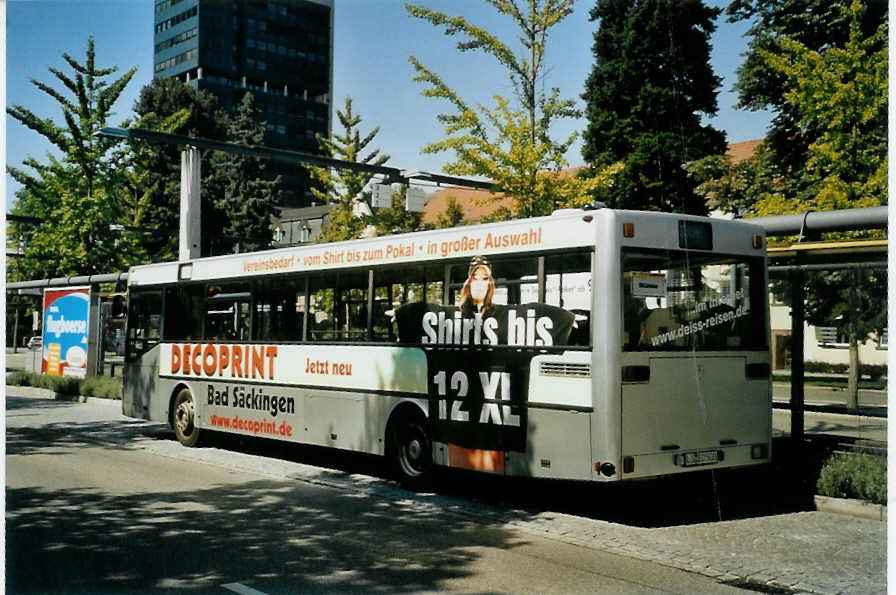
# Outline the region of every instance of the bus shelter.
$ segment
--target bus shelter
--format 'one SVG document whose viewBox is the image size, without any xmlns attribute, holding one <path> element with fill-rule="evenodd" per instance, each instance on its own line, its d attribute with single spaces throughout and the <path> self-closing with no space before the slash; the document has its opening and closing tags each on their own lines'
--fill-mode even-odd
<svg viewBox="0 0 896 595">
<path fill-rule="evenodd" d="M 855 345 L 849 345 L 850 341 L 863 343 L 870 340 L 886 347 L 886 324 L 871 337 L 867 334 L 867 325 L 858 324 L 879 312 L 862 312 L 862 304 L 870 301 L 882 304 L 884 315 L 886 311 L 886 291 L 880 292 L 880 283 L 886 288 L 888 239 L 874 239 L 806 240 L 806 236 L 797 236 L 795 241 L 776 242 L 768 247 L 768 267 L 772 300 L 783 300 L 790 308 L 791 319 L 789 361 L 791 380 L 790 402 L 792 415 L 791 436 L 797 441 L 802 440 L 805 432 L 804 423 L 805 401 L 807 305 L 840 312 L 836 320 L 829 320 L 830 327 L 823 327 L 821 333 L 828 331 L 836 334 L 834 323 L 843 330 L 844 340 L 837 345 L 850 351 L 850 366 L 855 368 L 846 395 L 856 395 L 858 389 L 851 383 L 861 377 Z M 782 338 L 773 332 L 771 349 L 774 357 L 782 352 L 779 342 Z M 847 409 L 855 411 L 858 404 L 847 399 Z M 839 304 L 823 304 L 825 300 L 831 301 L 840 300 Z M 821 338 L 809 337 L 810 342 Z M 878 295 L 869 296 L 870 291 Z"/>
</svg>

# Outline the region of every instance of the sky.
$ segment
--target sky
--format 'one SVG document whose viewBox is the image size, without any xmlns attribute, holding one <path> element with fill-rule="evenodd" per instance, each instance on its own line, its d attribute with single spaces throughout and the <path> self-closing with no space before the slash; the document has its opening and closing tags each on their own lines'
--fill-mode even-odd
<svg viewBox="0 0 896 595">
<path fill-rule="evenodd" d="M 407 58 L 412 54 L 459 93 L 468 103 L 492 105 L 492 94 L 512 95 L 506 74 L 492 57 L 476 52 L 459 53 L 455 48 L 456 38 L 447 37 L 426 22 L 408 17 L 402 0 L 335 0 L 333 107 L 340 109 L 347 95 L 353 98 L 353 111 L 363 117 L 360 127 L 362 135 L 379 126 L 380 130 L 372 144 L 391 157 L 388 164 L 397 168 L 440 172 L 450 154 L 421 155 L 420 147 L 441 137 L 442 129 L 435 116 L 449 109 L 445 102 L 420 96 L 423 85 L 413 82 L 414 71 Z M 10 0 L 7 5 L 6 105 L 23 105 L 39 116 L 63 122 L 55 101 L 30 83 L 30 78 L 62 88 L 48 67 L 71 73 L 61 54 L 65 53 L 83 63 L 88 36 L 94 36 L 97 67 L 117 66 L 120 74 L 136 65 L 138 71 L 115 105 L 109 126 L 116 126 L 133 115 L 132 109 L 141 88 L 151 80 L 153 69 L 153 0 Z M 718 98 L 718 114 L 707 122 L 726 133 L 730 143 L 763 137 L 771 114 L 734 109 L 737 100 L 732 88 L 747 43 L 745 23 L 728 24 L 722 16 L 717 20 L 711 59 L 715 74 L 723 79 Z M 582 108 L 581 93 L 593 64 L 592 41 L 598 24 L 587 19 L 595 0 L 578 0 L 574 13 L 554 28 L 548 37 L 546 88 L 558 87 L 562 97 L 575 99 Z M 421 4 L 454 15 L 461 15 L 504 40 L 516 40 L 513 23 L 479 0 L 416 0 Z M 47 153 L 56 151 L 44 138 L 7 116 L 7 162 L 18 167 L 28 155 L 45 162 Z M 566 121 L 555 128 L 557 138 L 565 138 L 571 131 L 584 129 L 585 120 Z M 571 166 L 582 164 L 580 141 L 566 155 Z M 18 185 L 7 176 L 6 193 L 7 210 L 11 207 Z M 726 5 L 725 0 L 710 0 L 710 5 Z"/>
</svg>

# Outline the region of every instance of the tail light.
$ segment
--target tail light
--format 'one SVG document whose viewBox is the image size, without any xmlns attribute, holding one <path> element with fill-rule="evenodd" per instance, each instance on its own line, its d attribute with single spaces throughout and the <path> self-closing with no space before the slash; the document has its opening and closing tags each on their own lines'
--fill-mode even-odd
<svg viewBox="0 0 896 595">
<path fill-rule="evenodd" d="M 771 375 L 770 365 L 767 363 L 752 363 L 746 365 L 746 376 L 749 378 L 767 378 Z"/>
<path fill-rule="evenodd" d="M 763 459 L 768 457 L 768 445 L 764 444 L 754 445 L 751 448 L 751 458 L 755 460 L 758 459 Z"/>
<path fill-rule="evenodd" d="M 627 383 L 640 382 L 645 383 L 650 381 L 650 366 L 631 365 L 633 366 L 623 366 L 621 371 L 622 381 Z"/>
</svg>

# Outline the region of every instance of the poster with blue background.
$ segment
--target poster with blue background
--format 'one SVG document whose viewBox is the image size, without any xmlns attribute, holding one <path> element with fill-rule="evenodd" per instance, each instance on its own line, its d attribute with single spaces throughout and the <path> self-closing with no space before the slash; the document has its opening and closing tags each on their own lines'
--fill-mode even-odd
<svg viewBox="0 0 896 595">
<path fill-rule="evenodd" d="M 85 377 L 87 368 L 88 346 L 89 287 L 79 287 L 60 290 L 44 290 L 42 361 L 42 372 L 48 375 Z"/>
</svg>

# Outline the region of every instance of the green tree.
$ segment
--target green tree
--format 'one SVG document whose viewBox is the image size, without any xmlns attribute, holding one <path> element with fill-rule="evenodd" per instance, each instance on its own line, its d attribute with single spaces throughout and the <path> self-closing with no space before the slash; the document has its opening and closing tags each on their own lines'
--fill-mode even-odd
<svg viewBox="0 0 896 595">
<path fill-rule="evenodd" d="M 695 192 L 695 183 L 682 168 L 684 164 L 704 157 L 724 153 L 725 134 L 700 120 L 717 112 L 716 98 L 720 81 L 711 70 L 709 38 L 715 29 L 714 21 L 721 10 L 705 6 L 701 0 L 598 0 L 589 17 L 600 23 L 594 37 L 595 66 L 586 82 L 585 92 L 587 125 L 584 135 L 583 158 L 599 169 L 621 160 L 625 167 L 617 176 L 612 188 L 602 188 L 595 197 L 613 207 L 707 214 L 705 199 Z"/>
<path fill-rule="evenodd" d="M 435 224 L 436 228 L 449 228 L 464 225 L 465 220 L 463 211 L 457 199 L 453 196 L 449 196 L 447 202 L 445 210 L 437 216 Z"/>
<path fill-rule="evenodd" d="M 148 193 L 149 208 L 141 226 L 151 229 L 170 231 L 143 235 L 142 240 L 157 261 L 174 260 L 178 253 L 180 198 L 181 147 L 171 145 L 142 143 L 139 168 L 147 171 L 138 191 Z M 148 116 L 160 119 L 186 112 L 187 118 L 168 131 L 184 135 L 221 140 L 226 140 L 229 118 L 214 95 L 204 90 L 196 91 L 178 79 L 156 79 L 142 88 L 133 109 L 141 119 Z M 214 159 L 212 151 L 201 151 L 202 170 L 201 175 L 201 253 L 205 255 L 228 252 L 232 249 L 233 241 L 223 236 L 221 232 L 227 224 L 227 215 L 216 206 L 216 199 L 222 195 L 224 185 L 223 170 L 211 166 Z M 157 129 L 152 122 L 138 123 L 139 127 Z"/>
<path fill-rule="evenodd" d="M 125 270 L 136 260 L 134 243 L 117 236 L 110 226 L 129 223 L 127 206 L 121 195 L 121 173 L 110 165 L 112 140 L 93 136 L 95 132 L 106 126 L 112 107 L 136 71 L 135 66 L 116 79 L 108 79 L 118 68 L 98 68 L 95 63 L 94 39 L 89 37 L 83 64 L 63 52 L 63 58 L 74 73 L 70 74 L 53 67 L 47 68 L 65 89 L 59 90 L 46 83 L 31 79 L 33 85 L 54 99 L 61 109 L 64 125 L 37 115 L 24 106 L 16 105 L 6 108 L 10 116 L 47 139 L 61 152 L 61 159 L 48 155 L 49 163 L 43 164 L 30 156 L 23 164 L 31 171 L 8 166 L 9 174 L 22 185 L 13 208 L 13 214 L 37 217 L 44 222 L 38 225 L 14 223 L 8 231 L 11 237 L 20 240 L 24 258 L 16 259 L 8 271 L 8 278 L 24 279 Z"/>
<path fill-rule="evenodd" d="M 378 236 L 416 231 L 421 229 L 422 212 L 410 212 L 406 209 L 407 191 L 407 185 L 402 184 L 398 190 L 392 193 L 391 204 L 389 208 L 380 208 L 365 222 L 375 227 Z"/>
<path fill-rule="evenodd" d="M 785 195 L 768 197 L 757 202 L 756 213 L 765 215 L 876 206 L 887 204 L 887 28 L 885 23 L 867 37 L 862 26 L 867 10 L 861 2 L 854 0 L 851 5 L 842 9 L 849 23 L 849 36 L 842 47 L 829 46 L 815 51 L 799 41 L 785 37 L 777 41 L 781 52 L 760 51 L 771 71 L 782 78 L 785 101 L 800 128 L 813 131 L 812 140 L 807 146 L 805 168 L 797 173 L 811 191 L 810 197 Z M 848 338 L 850 362 L 848 394 L 848 408 L 856 410 L 858 402 L 858 379 L 861 368 L 857 345 L 866 341 L 871 332 L 880 333 L 886 324 L 886 276 L 875 272 L 865 275 L 864 287 L 859 290 L 858 272 L 829 272 L 811 277 L 807 285 L 806 318 L 814 325 L 834 325 Z"/>
<path fill-rule="evenodd" d="M 240 251 L 252 251 L 268 248 L 272 240 L 272 218 L 279 215 L 278 205 L 280 197 L 280 176 L 273 181 L 263 179 L 266 162 L 258 158 L 229 153 L 214 155 L 212 166 L 221 170 L 225 176 L 223 194 L 215 205 L 227 215 L 228 222 L 223 231 Z M 248 146 L 263 145 L 265 126 L 258 118 L 258 112 L 252 93 L 245 93 L 228 125 L 228 139 L 235 143 Z"/>
<path fill-rule="evenodd" d="M 695 191 L 706 198 L 710 207 L 740 217 L 757 216 L 758 205 L 770 200 L 780 200 L 786 193 L 784 174 L 764 143 L 760 143 L 752 156 L 734 164 L 729 154 L 710 156 L 685 164 L 685 169 L 697 184 Z"/>
<path fill-rule="evenodd" d="M 773 215 L 882 205 L 887 203 L 886 173 L 887 169 L 887 105 L 886 6 L 880 2 L 841 2 L 745 0 L 733 3 L 728 12 L 736 18 L 755 19 L 747 60 L 739 71 L 738 85 L 742 107 L 772 109 L 777 113 L 759 151 L 751 159 L 734 166 L 719 157 L 690 165 L 704 192 L 713 194 L 720 207 L 741 215 Z M 857 346 L 886 325 L 886 274 L 875 271 L 858 272 L 828 271 L 806 276 L 806 319 L 816 326 L 835 326 L 849 343 L 850 359 L 848 407 L 856 409 L 860 363 Z M 778 284 L 775 291 L 790 300 L 790 286 Z M 828 234 L 833 239 L 844 234 Z"/>
<path fill-rule="evenodd" d="M 733 0 L 726 10 L 729 22 L 745 21 L 750 23 L 748 48 L 743 63 L 739 68 L 735 88 L 739 97 L 738 108 L 752 110 L 771 110 L 774 116 L 765 138 L 765 144 L 773 161 L 785 172 L 801 172 L 806 165 L 808 148 L 818 134 L 814 128 L 806 126 L 796 108 L 784 95 L 788 77 L 771 66 L 766 57 L 767 53 L 784 54 L 782 40 L 786 38 L 814 51 L 834 47 L 844 47 L 850 38 L 853 25 L 848 10 L 851 0 Z M 887 19 L 887 2 L 880 0 L 869 0 L 859 23 L 862 37 L 867 38 L 873 35 Z M 783 181 L 784 191 L 791 196 L 811 196 L 814 192 L 808 185 L 811 181 L 792 177 Z"/>
<path fill-rule="evenodd" d="M 784 98 L 802 129 L 814 131 L 812 142 L 808 144 L 804 176 L 812 181 L 813 197 L 809 201 L 796 197 L 785 197 L 784 204 L 775 203 L 758 207 L 758 213 L 791 212 L 808 209 L 829 210 L 887 204 L 887 28 L 884 24 L 865 38 L 862 25 L 866 9 L 860 1 L 854 0 L 845 11 L 849 17 L 849 37 L 843 47 L 827 47 L 815 51 L 799 41 L 785 37 L 779 40 L 780 52 L 763 51 L 759 54 L 766 60 L 768 67 L 784 81 Z"/>
<path fill-rule="evenodd" d="M 547 214 L 555 207 L 584 202 L 597 185 L 609 183 L 612 172 L 606 171 L 599 177 L 564 177 L 555 174 L 568 166 L 565 155 L 578 136 L 576 131 L 561 141 L 551 137 L 551 126 L 560 119 L 580 116 L 573 100 L 561 98 L 559 88 L 552 88 L 548 94 L 538 90 L 545 86 L 546 46 L 550 30 L 572 13 L 573 0 L 530 0 L 524 11 L 516 0 L 487 0 L 498 12 L 512 19 L 519 31 L 522 51 L 518 54 L 507 44 L 494 35 L 461 17 L 454 17 L 416 5 L 406 4 L 409 15 L 443 28 L 447 36 L 462 36 L 456 47 L 461 52 L 480 51 L 494 58 L 507 72 L 515 101 L 494 94 L 494 108 L 479 105 L 471 107 L 435 73 L 413 56 L 409 58 L 417 73 L 414 80 L 426 85 L 422 95 L 448 101 L 454 107 L 454 113 L 440 114 L 437 119 L 445 126 L 445 138 L 423 146 L 423 153 L 451 152 L 456 159 L 444 167 L 445 172 L 457 175 L 483 176 L 495 182 L 494 191 L 513 198 L 513 209 L 500 209 L 496 217 L 528 217 Z"/>
<path fill-rule="evenodd" d="M 783 8 L 794 9 L 803 4 L 786 3 L 776 17 L 785 24 L 754 29 L 760 37 L 751 41 L 751 47 L 757 46 L 739 73 L 742 96 L 748 92 L 755 105 L 774 106 L 779 112 L 760 148 L 753 157 L 732 167 L 725 157 L 712 157 L 689 166 L 703 193 L 710 194 L 724 210 L 741 215 L 769 215 L 848 208 L 886 204 L 886 178 L 887 162 L 886 123 L 887 91 L 886 24 L 880 21 L 880 5 L 872 3 L 870 11 L 859 1 L 847 6 L 842 3 L 827 4 L 822 12 L 828 18 L 832 43 L 823 45 L 820 37 L 800 32 L 797 36 L 774 35 L 776 31 L 793 29 L 792 21 L 805 22 L 806 15 L 788 15 Z M 772 21 L 767 4 L 758 3 L 763 10 L 761 22 Z M 869 21 L 877 21 L 877 28 L 869 30 Z M 819 11 L 814 11 L 815 29 Z M 823 47 L 814 50 L 809 42 Z M 781 94 L 773 99 L 771 93 Z"/>
<path fill-rule="evenodd" d="M 328 242 L 360 237 L 366 223 L 354 214 L 355 202 L 369 197 L 362 191 L 372 178 L 373 174 L 359 171 L 307 166 L 318 187 L 312 187 L 312 192 L 315 197 L 326 203 L 336 204 L 336 208 L 328 215 L 326 227 L 321 235 L 322 240 Z M 321 153 L 325 156 L 359 164 L 382 165 L 389 159 L 389 155 L 381 154 L 378 148 L 365 152 L 380 130 L 377 126 L 362 138 L 359 128 L 362 121 L 361 115 L 352 112 L 352 98 L 346 95 L 343 109 L 335 111 L 343 130 L 342 134 L 332 133 L 331 138 L 317 137 Z"/>
<path fill-rule="evenodd" d="M 134 246 L 135 263 L 156 261 L 173 260 L 175 255 L 162 249 L 177 233 L 159 228 L 153 217 L 158 209 L 153 203 L 153 191 L 159 186 L 151 181 L 155 172 L 152 168 L 157 152 L 157 145 L 136 141 L 118 144 L 113 150 L 109 165 L 118 173 L 120 196 L 124 206 L 124 219 L 129 225 L 121 229 L 118 242 L 124 241 Z M 122 122 L 122 127 L 154 130 L 165 133 L 172 133 L 179 129 L 189 117 L 189 113 L 185 108 L 162 119 L 151 112 L 141 117 L 131 126 L 129 121 Z"/>
</svg>

